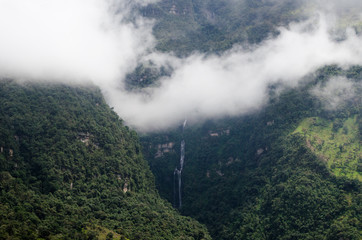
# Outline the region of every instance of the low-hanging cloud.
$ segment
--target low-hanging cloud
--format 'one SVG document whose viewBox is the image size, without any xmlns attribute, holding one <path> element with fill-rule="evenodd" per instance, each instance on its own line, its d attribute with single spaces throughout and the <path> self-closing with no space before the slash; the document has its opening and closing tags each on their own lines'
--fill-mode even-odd
<svg viewBox="0 0 362 240">
<path fill-rule="evenodd" d="M 153 42 L 150 22 L 146 22 L 139 18 L 134 23 L 124 20 L 129 17 L 131 6 L 121 1 L 99 0 L 0 0 L 0 72 L 3 77 L 7 77 L 43 80 L 58 80 L 72 82 L 93 81 L 97 83 L 103 83 L 115 80 L 135 64 L 137 57 L 147 49 Z"/>
<path fill-rule="evenodd" d="M 171 77 L 163 79 L 159 87 L 148 89 L 144 95 L 117 91 L 109 91 L 110 100 L 122 117 L 138 128 L 145 130 L 169 127 L 181 122 L 185 117 L 192 121 L 200 119 L 244 114 L 259 108 L 266 102 L 268 86 L 277 83 L 282 83 L 286 85 L 296 85 L 301 78 L 327 64 L 337 64 L 343 66 L 360 64 L 362 60 L 362 40 L 350 29 L 347 37 L 344 41 L 336 42 L 331 40 L 325 20 L 321 18 L 318 24 L 314 29 L 306 31 L 309 27 L 309 23 L 294 24 L 287 28 L 280 29 L 280 34 L 277 38 L 269 40 L 252 50 L 247 50 L 237 47 L 220 56 L 212 56 L 194 55 L 182 60 L 177 59 L 170 62 L 174 65 L 175 71 Z"/>
<path fill-rule="evenodd" d="M 359 93 L 362 86 L 360 82 L 355 82 L 345 77 L 340 76 L 336 77 L 333 77 L 323 84 L 320 84 L 310 90 L 312 94 L 320 99 L 325 109 L 330 110 L 336 110 L 342 107 L 347 103 L 357 97 L 360 98 Z"/>
<path fill-rule="evenodd" d="M 130 125 L 141 131 L 160 130 L 180 124 L 186 118 L 191 122 L 211 118 L 240 115 L 259 109 L 267 100 L 268 86 L 277 83 L 292 86 L 297 84 L 299 79 L 327 64 L 337 64 L 343 67 L 362 63 L 362 39 L 351 29 L 347 29 L 344 40 L 334 41 L 330 35 L 330 27 L 321 13 L 318 18 L 279 29 L 280 33 L 276 38 L 267 40 L 257 46 L 252 46 L 248 49 L 237 46 L 221 55 L 209 55 L 195 54 L 181 59 L 167 53 L 160 53 L 154 50 L 155 41 L 152 34 L 152 22 L 131 14 L 133 4 L 146 4 L 151 1 L 134 1 L 131 7 L 128 1 L 123 2 L 100 0 L 35 0 L 31 1 L 21 0 L 0 0 L 0 30 L 3 37 L 0 38 L 0 74 L 6 77 L 74 82 L 92 82 L 100 87 L 109 103 L 121 117 Z M 170 77 L 163 77 L 157 86 L 135 92 L 126 91 L 123 84 L 126 74 L 136 67 L 138 62 L 150 60 L 160 66 L 166 64 L 175 69 Z"/>
</svg>

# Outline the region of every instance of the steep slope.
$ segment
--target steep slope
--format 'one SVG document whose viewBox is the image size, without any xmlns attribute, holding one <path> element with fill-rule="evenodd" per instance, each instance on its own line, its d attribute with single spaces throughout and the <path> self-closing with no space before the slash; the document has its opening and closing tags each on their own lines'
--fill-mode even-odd
<svg viewBox="0 0 362 240">
<path fill-rule="evenodd" d="M 308 118 L 302 121 L 294 133 L 298 133 L 304 136 L 306 140 L 306 144 L 310 150 L 316 154 L 319 158 L 326 162 L 329 169 L 337 176 L 345 176 L 352 179 L 357 179 L 362 182 L 362 177 L 361 173 L 362 167 L 362 162 L 361 139 L 358 127 L 358 120 L 357 115 L 347 118 L 326 120 L 322 118 Z"/>
<path fill-rule="evenodd" d="M 183 201 L 182 213 L 194 217 L 207 225 L 213 239 L 360 239 L 362 231 L 361 212 L 361 202 L 362 185 L 358 178 L 349 177 L 361 174 L 360 164 L 361 98 L 361 67 L 353 67 L 345 71 L 333 65 L 321 69 L 298 87 L 288 89 L 278 94 L 270 87 L 271 100 L 263 110 L 245 117 L 224 119 L 206 122 L 200 126 L 189 126 L 183 134 L 186 144 L 186 149 L 182 191 Z M 147 158 L 156 177 L 156 183 L 162 196 L 173 202 L 174 183 L 173 171 L 179 160 L 179 146 L 171 144 L 181 141 L 181 130 L 142 137 Z M 353 81 L 355 92 L 334 109 L 325 109 L 323 99 L 314 94 L 314 89 L 327 84 L 336 75 L 340 81 Z M 339 165 L 334 168 L 319 155 L 318 151 L 331 151 L 330 143 L 318 148 L 318 141 L 309 139 L 323 131 L 305 122 L 312 118 L 317 118 L 325 124 L 323 130 L 330 132 L 329 126 L 334 126 L 335 136 L 334 141 L 343 147 L 341 154 L 333 155 L 333 161 Z M 346 174 L 336 174 L 336 169 L 346 169 Z M 353 160 L 348 159 L 350 154 L 354 154 Z M 354 137 L 347 137 L 346 131 Z M 333 147 L 334 152 L 341 149 Z"/>
<path fill-rule="evenodd" d="M 19 83 L 9 80 L 0 80 L 0 87 L 0 239 L 114 239 L 210 239 L 204 227 L 190 218 L 180 216 L 171 206 L 160 198 L 154 186 L 154 178 L 142 156 L 137 134 L 124 126 L 119 118 L 106 104 L 99 90 L 94 87 L 77 86 L 73 87 L 57 84 L 41 84 Z"/>
</svg>

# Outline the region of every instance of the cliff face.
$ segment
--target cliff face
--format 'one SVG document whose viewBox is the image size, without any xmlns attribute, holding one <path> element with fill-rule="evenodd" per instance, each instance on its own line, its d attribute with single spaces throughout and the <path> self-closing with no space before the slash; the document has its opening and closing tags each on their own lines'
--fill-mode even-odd
<svg viewBox="0 0 362 240">
<path fill-rule="evenodd" d="M 0 96 L 1 100 L 0 111 L 0 216 L 0 239 L 24 239 L 53 238 L 86 239 L 111 237 L 137 239 L 208 239 L 208 233 L 203 226 L 187 217 L 182 217 L 171 208 L 170 204 L 160 199 L 154 185 L 154 178 L 140 151 L 140 144 L 136 133 L 123 126 L 122 121 L 105 103 L 99 90 L 95 87 L 71 86 L 52 84 L 18 84 L 12 81 L 0 80 Z"/>
</svg>

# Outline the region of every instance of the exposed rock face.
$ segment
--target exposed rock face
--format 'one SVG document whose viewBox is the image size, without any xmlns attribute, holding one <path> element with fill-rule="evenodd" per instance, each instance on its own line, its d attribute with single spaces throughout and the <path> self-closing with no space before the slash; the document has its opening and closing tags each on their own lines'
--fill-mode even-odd
<svg viewBox="0 0 362 240">
<path fill-rule="evenodd" d="M 126 182 L 123 187 L 123 192 L 125 193 L 129 191 L 128 186 L 130 185 Z"/>
<path fill-rule="evenodd" d="M 274 125 L 274 120 L 270 121 L 268 121 L 267 124 L 267 126 L 271 126 Z"/>
<path fill-rule="evenodd" d="M 208 134 L 212 137 L 218 137 L 219 135 L 219 134 L 214 132 L 211 132 Z"/>
<path fill-rule="evenodd" d="M 168 153 L 173 151 L 173 148 L 175 144 L 174 142 L 167 142 L 169 143 L 159 144 L 157 146 L 157 151 L 155 155 L 155 158 L 163 157 L 164 153 Z"/>
<path fill-rule="evenodd" d="M 258 149 L 256 154 L 259 156 L 260 155 L 264 152 L 264 149 L 260 148 L 261 149 Z"/>
<path fill-rule="evenodd" d="M 218 129 L 220 130 L 211 131 L 211 130 L 207 133 L 209 133 L 209 136 L 214 137 L 218 137 L 224 135 L 228 135 L 226 136 L 230 135 L 230 129 Z"/>
<path fill-rule="evenodd" d="M 95 148 L 99 148 L 99 145 L 98 144 L 94 142 L 94 136 L 88 132 L 87 133 L 79 132 L 77 138 L 87 146 L 91 146 Z"/>
<path fill-rule="evenodd" d="M 177 10 L 176 12 L 177 8 L 176 10 L 176 5 L 172 5 L 171 9 L 169 11 L 170 14 L 177 15 Z"/>
</svg>

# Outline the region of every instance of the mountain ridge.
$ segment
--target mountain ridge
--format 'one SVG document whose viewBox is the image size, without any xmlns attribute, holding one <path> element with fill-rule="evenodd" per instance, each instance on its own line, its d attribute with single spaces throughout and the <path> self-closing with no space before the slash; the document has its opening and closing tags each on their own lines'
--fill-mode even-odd
<svg viewBox="0 0 362 240">
<path fill-rule="evenodd" d="M 97 239 L 105 236 L 109 239 L 119 238 L 124 239 L 210 239 L 205 228 L 194 220 L 181 216 L 166 202 L 160 198 L 155 188 L 153 176 L 143 157 L 136 133 L 123 125 L 121 120 L 106 104 L 98 88 L 94 87 L 70 86 L 59 84 L 18 83 L 4 79 L 0 83 L 1 102 L 0 111 L 0 144 L 1 148 L 0 161 L 0 203 L 0 226 L 0 239 Z"/>
</svg>

